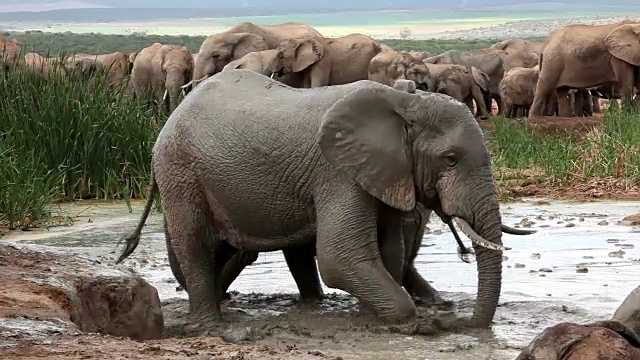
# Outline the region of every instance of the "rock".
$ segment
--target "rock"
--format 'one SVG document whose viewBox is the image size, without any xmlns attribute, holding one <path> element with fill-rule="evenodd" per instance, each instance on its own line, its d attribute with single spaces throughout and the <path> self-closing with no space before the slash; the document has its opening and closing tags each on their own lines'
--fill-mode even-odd
<svg viewBox="0 0 640 360">
<path fill-rule="evenodd" d="M 606 242 L 609 243 L 619 243 L 620 240 L 618 239 L 607 239 Z"/>
<path fill-rule="evenodd" d="M 594 257 L 592 256 L 583 256 L 583 259 L 594 259 Z"/>
<path fill-rule="evenodd" d="M 576 270 L 577 273 L 588 273 L 589 271 L 587 267 L 578 267 Z"/>
<path fill-rule="evenodd" d="M 564 226 L 567 227 L 575 227 L 575 224 L 573 223 L 568 223 Z"/>
<path fill-rule="evenodd" d="M 549 268 L 541 268 L 540 267 L 539 272 L 548 273 L 554 272 L 553 271 L 553 270 Z"/>
<path fill-rule="evenodd" d="M 63 321 L 69 329 L 76 328 L 85 332 L 93 332 L 117 336 L 128 337 L 137 340 L 160 339 L 163 333 L 163 317 L 157 290 L 142 278 L 130 272 L 106 266 L 78 255 L 61 252 L 50 248 L 9 244 L 0 244 L 0 263 L 2 267 L 0 274 L 0 299 L 0 319 L 7 316 L 16 317 L 37 318 L 43 321 Z"/>
<path fill-rule="evenodd" d="M 615 244 L 616 247 L 619 247 L 623 249 L 633 249 L 635 246 L 632 244 Z"/>
<path fill-rule="evenodd" d="M 532 259 L 539 259 L 541 258 L 541 254 L 539 253 L 533 253 L 531 256 Z"/>
<path fill-rule="evenodd" d="M 625 217 L 618 223 L 621 225 L 631 226 L 640 225 L 640 213 L 636 213 Z"/>
<path fill-rule="evenodd" d="M 545 205 L 549 205 L 551 204 L 547 201 L 543 200 L 536 200 L 538 201 L 534 201 L 533 204 L 538 206 Z"/>
<path fill-rule="evenodd" d="M 607 255 L 610 257 L 615 257 L 622 258 L 625 253 L 626 255 L 626 252 L 622 250 L 618 250 L 618 251 L 611 252 Z"/>
<path fill-rule="evenodd" d="M 601 226 L 605 226 L 610 224 L 605 220 L 603 220 L 597 223 L 597 224 Z"/>
<path fill-rule="evenodd" d="M 516 268 L 525 268 L 525 265 L 520 263 L 517 263 L 513 266 Z"/>
</svg>

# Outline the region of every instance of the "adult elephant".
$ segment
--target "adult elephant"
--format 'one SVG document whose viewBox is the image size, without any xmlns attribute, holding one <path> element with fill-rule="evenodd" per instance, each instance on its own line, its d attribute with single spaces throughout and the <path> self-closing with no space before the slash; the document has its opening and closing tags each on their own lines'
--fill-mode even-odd
<svg viewBox="0 0 640 360">
<path fill-rule="evenodd" d="M 371 59 L 368 69 L 368 79 L 390 86 L 392 86 L 400 79 L 413 80 L 417 89 L 425 91 L 435 91 L 435 82 L 430 73 L 429 69 L 423 61 L 418 57 L 413 56 L 411 53 L 400 51 L 385 51 L 378 54 Z"/>
<path fill-rule="evenodd" d="M 208 36 L 203 42 L 199 50 L 193 75 L 194 82 L 190 85 L 198 83 L 204 79 L 219 72 L 230 62 L 242 58 L 247 53 L 277 48 L 280 43 L 288 39 L 295 39 L 309 36 L 322 37 L 320 33 L 306 24 L 291 22 L 275 25 L 264 25 L 260 26 L 249 22 L 243 22 L 223 32 Z"/>
<path fill-rule="evenodd" d="M 302 82 L 299 87 L 306 88 L 345 84 L 368 78 L 369 64 L 372 58 L 381 52 L 381 47 L 379 43 L 366 35 L 358 34 L 351 34 L 344 36 L 330 39 L 319 37 L 306 37 L 286 40 L 277 47 L 278 52 L 277 61 L 273 63 L 275 73 L 279 76 L 284 76 L 290 74 L 299 74 Z"/>
<path fill-rule="evenodd" d="M 1 33 L 0 36 L 0 70 L 7 71 L 13 68 L 20 60 L 20 47 L 17 41 L 13 39 L 9 39 L 5 38 Z"/>
<path fill-rule="evenodd" d="M 473 112 L 473 102 L 475 101 L 478 112 L 482 117 L 490 117 L 489 112 L 486 106 L 485 95 L 489 94 L 489 78 L 485 73 L 476 68 L 460 65 L 441 65 L 427 64 L 431 75 L 435 82 L 435 92 L 448 95 L 459 101 L 465 103 Z"/>
<path fill-rule="evenodd" d="M 598 321 L 586 324 L 561 323 L 548 328 L 538 335 L 521 353 L 516 360 L 560 359 L 565 360 L 619 360 L 640 359 L 640 287 L 637 287 L 629 294 L 614 314 L 611 320 Z"/>
<path fill-rule="evenodd" d="M 46 78 L 53 76 L 58 76 L 63 77 L 67 75 L 67 72 L 60 59 L 48 57 L 44 57 L 36 53 L 28 53 L 24 55 L 24 65 L 28 70 L 38 74 Z"/>
<path fill-rule="evenodd" d="M 447 222 L 453 218 L 474 243 L 479 274 L 477 301 L 468 325 L 486 327 L 492 322 L 500 295 L 502 262 L 502 224 L 488 153 L 481 130 L 466 105 L 440 94 L 408 94 L 369 80 L 307 90 L 294 89 L 247 69 L 221 72 L 199 86 L 172 114 L 160 133 L 153 149 L 154 186 L 159 190 L 165 210 L 169 240 L 184 273 L 188 288 L 191 314 L 206 321 L 221 318 L 219 302 L 216 292 L 227 256 L 218 250 L 223 242 L 243 251 L 275 251 L 294 245 L 315 244 L 320 273 L 326 285 L 349 292 L 387 321 L 404 321 L 415 316 L 415 305 L 393 274 L 402 274 L 402 269 L 386 269 L 393 261 L 383 254 L 403 254 L 400 221 L 403 212 L 412 211 L 418 202 L 428 209 L 435 209 Z M 126 258 L 137 245 L 138 237 L 132 236 L 119 260 Z M 378 248 L 393 248 L 390 252 L 380 252 Z"/>
<path fill-rule="evenodd" d="M 79 53 L 68 56 L 65 60 L 65 66 L 72 69 L 77 67 L 81 70 L 93 70 L 102 69 L 107 71 L 109 86 L 113 89 L 120 89 L 127 84 L 134 64 L 130 62 L 131 54 L 119 52 L 105 54 L 89 54 Z"/>
<path fill-rule="evenodd" d="M 524 52 L 533 54 L 537 57 L 541 54 L 544 47 L 544 42 L 539 42 L 518 38 L 513 38 L 505 40 L 495 43 L 488 49 L 503 50 L 509 52 Z"/>
<path fill-rule="evenodd" d="M 140 51 L 135 59 L 130 79 L 134 94 L 141 97 L 146 91 L 151 91 L 158 103 L 166 106 L 167 111 L 172 112 L 182 100 L 184 94 L 181 88 L 191 80 L 194 66 L 192 56 L 188 49 L 184 46 L 172 45 L 165 45 L 158 43 L 154 44 Z"/>
<path fill-rule="evenodd" d="M 590 25 L 578 24 L 568 25 L 552 31 L 547 38 L 540 62 L 541 70 L 534 101 L 529 115 L 542 115 L 545 99 L 554 91 L 558 92 L 560 116 L 572 116 L 572 109 L 567 96 L 569 89 L 585 89 L 612 82 L 623 100 L 631 100 L 634 93 L 634 87 L 640 87 L 640 77 L 638 73 L 640 65 L 640 24 L 629 21 L 624 21 L 605 25 Z"/>
</svg>

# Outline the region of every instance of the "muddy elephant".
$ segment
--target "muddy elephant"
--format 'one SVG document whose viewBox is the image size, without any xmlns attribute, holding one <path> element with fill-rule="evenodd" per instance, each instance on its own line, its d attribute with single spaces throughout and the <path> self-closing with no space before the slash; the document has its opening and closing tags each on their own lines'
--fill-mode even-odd
<svg viewBox="0 0 640 360">
<path fill-rule="evenodd" d="M 181 88 L 190 81 L 192 77 L 194 65 L 192 56 L 188 49 L 184 46 L 172 45 L 165 45 L 158 43 L 154 44 L 140 51 L 135 59 L 130 79 L 133 91 L 136 96 L 142 96 L 147 91 L 151 91 L 156 101 L 166 107 L 167 111 L 172 112 L 182 100 L 184 93 Z"/>
<path fill-rule="evenodd" d="M 278 60 L 275 64 L 275 73 L 280 77 L 290 74 L 300 74 L 302 83 L 298 87 L 306 88 L 345 84 L 368 78 L 369 64 L 372 58 L 381 52 L 380 44 L 368 36 L 360 34 L 351 34 L 336 38 L 308 37 L 284 40 L 278 47 Z"/>
<path fill-rule="evenodd" d="M 640 287 L 637 287 L 629 294 L 614 314 L 611 320 L 598 321 L 586 324 L 563 323 L 552 326 L 546 329 L 535 338 L 521 353 L 516 360 L 544 360 L 551 359 L 574 360 L 621 360 L 640 359 Z"/>
<path fill-rule="evenodd" d="M 352 294 L 384 320 L 394 322 L 410 320 L 417 314 L 412 298 L 399 286 L 402 268 L 385 268 L 394 261 L 381 254 L 404 254 L 400 222 L 403 212 L 412 211 L 418 202 L 427 209 L 433 209 L 448 224 L 452 219 L 473 242 L 478 270 L 478 293 L 473 315 L 465 325 L 483 327 L 490 326 L 500 297 L 502 261 L 502 222 L 489 155 L 480 127 L 464 104 L 442 94 L 408 94 L 370 80 L 311 89 L 294 89 L 253 71 L 238 69 L 218 73 L 198 86 L 172 114 L 162 129 L 154 146 L 152 160 L 153 175 L 151 189 L 159 191 L 167 221 L 167 235 L 184 274 L 189 291 L 190 314 L 206 322 L 221 319 L 220 300 L 216 295 L 227 254 L 219 250 L 223 242 L 241 251 L 273 251 L 314 244 L 321 278 L 326 285 Z M 127 245 L 118 261 L 126 258 L 137 247 L 139 232 L 127 238 Z"/>
<path fill-rule="evenodd" d="M 107 70 L 110 89 L 120 89 L 128 83 L 129 77 L 133 68 L 133 64 L 131 61 L 131 54 L 119 52 L 105 54 L 89 54 L 79 53 L 67 56 L 65 59 L 65 67 L 70 70 L 77 69 L 82 71 L 93 70 Z"/>
<path fill-rule="evenodd" d="M 368 79 L 390 86 L 392 86 L 400 79 L 413 80 L 417 89 L 425 91 L 435 91 L 435 84 L 434 80 L 431 76 L 429 69 L 423 61 L 407 52 L 399 51 L 386 51 L 378 54 L 371 59 L 368 70 Z"/>
<path fill-rule="evenodd" d="M 9 39 L 5 38 L 1 33 L 0 36 L 0 71 L 7 71 L 13 68 L 20 60 L 20 47 L 17 41 L 13 39 Z"/>
<path fill-rule="evenodd" d="M 525 52 L 533 54 L 537 57 L 541 54 L 544 47 L 544 42 L 539 42 L 518 38 L 513 38 L 498 42 L 489 47 L 489 49 L 502 50 L 509 52 Z"/>
<path fill-rule="evenodd" d="M 193 76 L 193 83 L 188 85 L 194 86 L 204 79 L 219 72 L 230 62 L 241 58 L 251 52 L 273 49 L 277 48 L 280 43 L 288 39 L 295 39 L 309 36 L 322 37 L 320 33 L 306 24 L 291 22 L 275 25 L 258 25 L 248 22 L 243 22 L 223 32 L 208 36 L 202 43 L 197 56 Z"/>
<path fill-rule="evenodd" d="M 634 87 L 640 87 L 640 76 L 637 75 L 640 68 L 640 23 L 635 23 L 628 20 L 605 25 L 593 25 L 575 24 L 562 27 L 551 32 L 547 38 L 540 62 L 541 70 L 534 101 L 530 115 L 541 115 L 545 100 L 552 91 L 558 91 L 560 116 L 572 116 L 572 110 L 567 95 L 569 89 L 585 89 L 609 82 L 614 84 L 622 99 L 631 100 L 634 93 Z"/>
<path fill-rule="evenodd" d="M 487 75 L 476 68 L 460 65 L 426 64 L 435 83 L 435 92 L 448 95 L 459 101 L 465 103 L 473 112 L 473 102 L 475 102 L 477 109 L 481 116 L 485 117 L 489 116 L 485 101 L 485 95 L 489 93 L 489 80 Z"/>
</svg>

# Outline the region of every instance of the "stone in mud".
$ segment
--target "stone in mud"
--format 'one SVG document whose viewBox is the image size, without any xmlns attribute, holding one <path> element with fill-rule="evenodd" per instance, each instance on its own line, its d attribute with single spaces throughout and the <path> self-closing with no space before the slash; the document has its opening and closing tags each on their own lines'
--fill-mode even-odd
<svg viewBox="0 0 640 360">
<path fill-rule="evenodd" d="M 576 270 L 577 273 L 588 273 L 589 271 L 587 267 L 578 267 Z"/>
<path fill-rule="evenodd" d="M 609 225 L 609 223 L 605 220 L 601 220 L 603 221 L 598 222 L 598 225 L 603 226 Z"/>
<path fill-rule="evenodd" d="M 575 224 L 573 223 L 568 223 L 564 226 L 567 227 L 575 227 Z"/>
<path fill-rule="evenodd" d="M 514 268 L 525 268 L 525 265 L 520 263 L 516 263 L 514 266 L 516 267 Z"/>
<path fill-rule="evenodd" d="M 640 213 L 636 213 L 625 217 L 619 223 L 620 225 L 633 226 L 640 225 Z"/>
<path fill-rule="evenodd" d="M 626 255 L 626 252 L 622 250 L 618 250 L 618 251 L 611 252 L 607 255 L 610 257 L 615 257 L 622 258 L 625 253 Z"/>
<path fill-rule="evenodd" d="M 86 332 L 94 332 L 143 340 L 161 338 L 163 330 L 163 317 L 157 290 L 140 277 L 129 272 L 104 266 L 100 262 L 42 247 L 0 244 L 0 281 L 3 285 L 0 289 L 0 318 L 36 318 L 42 321 L 59 320 L 68 324 L 68 328 L 76 328 Z"/>
</svg>

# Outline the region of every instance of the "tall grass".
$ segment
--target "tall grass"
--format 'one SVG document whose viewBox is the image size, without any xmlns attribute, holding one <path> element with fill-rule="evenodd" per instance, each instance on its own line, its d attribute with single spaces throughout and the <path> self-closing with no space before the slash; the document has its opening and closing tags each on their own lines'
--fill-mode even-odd
<svg viewBox="0 0 640 360">
<path fill-rule="evenodd" d="M 510 174 L 526 171 L 533 172 L 539 179 L 552 183 L 566 184 L 597 178 L 608 178 L 615 179 L 628 187 L 640 185 L 640 122 L 640 113 L 615 108 L 605 110 L 603 123 L 579 138 L 562 131 L 555 134 L 543 133 L 500 117 L 494 120 L 495 128 L 488 136 L 488 141 L 492 154 L 493 167 L 501 175 Z"/>
<path fill-rule="evenodd" d="M 0 221 L 8 222 L 10 227 L 23 226 L 46 215 L 44 208 L 53 201 L 83 198 L 143 198 L 149 177 L 150 152 L 159 128 L 153 116 L 154 109 L 144 100 L 137 101 L 121 92 L 108 89 L 106 72 L 97 72 L 87 76 L 69 77 L 55 70 L 45 76 L 23 68 L 0 74 L 0 196 Z"/>
</svg>

